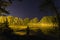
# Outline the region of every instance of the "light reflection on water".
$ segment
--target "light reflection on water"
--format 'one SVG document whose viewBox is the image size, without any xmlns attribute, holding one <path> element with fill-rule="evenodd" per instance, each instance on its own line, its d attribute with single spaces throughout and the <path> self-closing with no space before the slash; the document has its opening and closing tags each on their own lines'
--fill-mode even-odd
<svg viewBox="0 0 60 40">
<path fill-rule="evenodd" d="M 37 28 L 38 29 L 42 30 L 42 32 L 46 32 L 48 30 L 58 26 L 55 22 L 55 24 L 50 22 L 50 24 L 46 18 L 44 18 L 43 21 L 42 21 L 39 23 L 28 23 L 28 27 L 31 28 L 29 29 L 35 32 L 37 32 Z M 12 28 L 15 34 L 25 35 L 27 31 L 23 32 L 24 31 L 20 32 L 22 31 L 18 32 L 15 31 L 22 30 L 26 30 L 27 28 L 27 24 L 26 26 L 24 25 L 11 25 L 10 23 L 9 28 L 10 26 L 11 30 Z M 0 17 L 0 22 L 3 23 L 6 21 L 6 17 Z M 12 17 L 8 17 L 9 20 L 8 20 L 8 22 L 13 23 L 13 21 L 9 21 L 12 19 L 14 18 Z M 32 32 L 29 33 L 32 34 Z M 15 20 L 16 21 L 19 19 Z M 17 21 L 16 23 L 18 24 Z M 46 19 L 46 20 L 45 21 L 45 19 Z M 21 21 L 22 21 L 22 20 L 21 19 Z M 20 23 L 20 22 L 19 21 L 19 23 Z"/>
<path fill-rule="evenodd" d="M 47 25 L 43 24 L 45 25 L 39 25 L 39 27 L 36 26 L 37 24 L 34 26 L 29 27 L 29 30 L 32 30 L 34 32 L 29 31 L 29 35 L 33 35 L 37 32 L 37 28 L 38 29 L 42 30 L 43 33 L 47 33 L 47 30 L 53 29 L 53 25 L 49 25 L 51 26 Z M 26 35 L 27 31 L 25 31 L 27 28 L 27 26 L 15 26 L 18 28 L 14 28 L 16 27 L 11 25 L 10 27 L 13 27 L 13 29 L 15 32 L 14 33 L 18 35 Z M 18 31 L 18 30 L 22 30 L 23 31 Z M 54 24 L 54 26 L 55 26 L 55 25 Z"/>
</svg>

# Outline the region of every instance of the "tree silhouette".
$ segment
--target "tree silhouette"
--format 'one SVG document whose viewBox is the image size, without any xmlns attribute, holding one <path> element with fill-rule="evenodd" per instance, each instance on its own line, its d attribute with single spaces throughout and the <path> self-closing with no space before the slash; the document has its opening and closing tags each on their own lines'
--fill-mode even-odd
<svg viewBox="0 0 60 40">
<path fill-rule="evenodd" d="M 4 0 L 0 0 L 0 15 L 4 15 L 4 16 L 8 14 L 10 14 L 9 11 L 6 10 L 6 8 L 12 4 L 14 0 L 6 0 L 8 1 Z M 17 1 L 21 1 L 23 0 L 19 0 Z"/>
<path fill-rule="evenodd" d="M 11 1 L 8 1 L 8 2 L 4 0 L 0 0 L 0 15 L 5 15 L 10 14 L 6 9 L 7 7 L 11 5 Z"/>
<path fill-rule="evenodd" d="M 59 27 L 60 25 L 59 26 L 60 22 L 59 19 L 60 21 L 59 14 L 57 8 L 52 0 L 46 0 L 43 2 L 44 3 L 40 5 L 40 10 L 44 11 L 43 10 L 47 7 L 52 11 L 53 11 L 55 16 L 56 16 L 56 19 L 58 22 Z"/>
<path fill-rule="evenodd" d="M 53 1 L 55 0 L 46 0 L 43 2 L 44 3 L 40 5 L 40 10 L 44 10 L 47 6 L 52 12 L 53 10 L 55 17 L 56 15 L 56 19 L 55 19 L 58 23 L 59 28 L 57 29 L 60 30 L 60 21 L 59 14 L 57 8 L 54 3 Z"/>
</svg>

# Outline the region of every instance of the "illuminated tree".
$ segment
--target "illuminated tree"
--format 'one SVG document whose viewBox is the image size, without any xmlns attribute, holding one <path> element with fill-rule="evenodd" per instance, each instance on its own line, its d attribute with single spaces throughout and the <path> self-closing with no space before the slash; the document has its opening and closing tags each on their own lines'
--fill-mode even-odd
<svg viewBox="0 0 60 40">
<path fill-rule="evenodd" d="M 20 25 L 24 25 L 23 19 L 21 18 L 19 18 L 19 23 Z"/>
<path fill-rule="evenodd" d="M 12 16 L 7 16 L 8 24 L 10 25 L 15 23 L 13 23 L 14 21 L 14 17 Z"/>
<path fill-rule="evenodd" d="M 38 22 L 38 18 L 36 16 L 35 18 L 30 20 L 30 23 L 37 23 Z"/>
<path fill-rule="evenodd" d="M 59 14 L 57 8 L 54 3 L 53 0 L 44 0 L 44 1 L 40 6 L 40 10 L 43 11 L 44 9 L 44 12 L 46 8 L 47 10 L 47 8 L 52 11 L 55 16 L 56 16 L 55 20 L 58 22 L 59 28 L 58 28 L 60 31 L 60 21 Z"/>
<path fill-rule="evenodd" d="M 40 23 L 40 29 L 43 33 L 45 35 L 49 35 L 47 36 L 53 37 L 58 39 L 59 38 L 59 34 L 58 23 L 55 19 L 55 17 L 51 16 L 46 16 L 41 19 L 39 25 Z"/>
<path fill-rule="evenodd" d="M 18 19 L 19 21 L 18 17 L 13 17 L 14 19 L 13 18 L 13 23 L 14 25 L 18 25 L 19 23 Z"/>
<path fill-rule="evenodd" d="M 40 10 L 43 11 L 47 11 L 44 9 L 48 9 L 47 8 L 53 12 L 54 16 L 57 16 L 55 17 L 57 18 L 53 19 L 57 21 L 58 28 L 56 28 L 58 32 L 57 33 L 59 37 L 60 33 L 59 30 L 60 32 L 60 20 L 58 10 L 54 3 L 54 0 L 44 0 L 44 1 L 40 6 Z M 54 32 L 51 34 L 56 34 Z M 55 27 L 54 26 L 54 28 L 55 28 Z M 52 28 L 52 30 L 53 30 L 53 29 Z M 55 32 L 56 32 L 56 31 L 55 30 Z"/>
<path fill-rule="evenodd" d="M 25 18 L 24 21 L 24 25 L 27 25 L 29 22 L 29 18 Z"/>
</svg>

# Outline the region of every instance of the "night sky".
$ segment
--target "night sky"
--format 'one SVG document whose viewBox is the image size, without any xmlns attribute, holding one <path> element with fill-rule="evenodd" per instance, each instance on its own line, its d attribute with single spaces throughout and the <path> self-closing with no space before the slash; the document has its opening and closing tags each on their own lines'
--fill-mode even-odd
<svg viewBox="0 0 60 40">
<path fill-rule="evenodd" d="M 18 16 L 16 17 L 26 18 L 26 17 L 31 18 L 38 17 L 36 18 L 41 18 L 46 15 L 52 15 L 51 11 L 43 12 L 40 11 L 39 6 L 41 3 L 42 5 L 43 0 L 24 0 L 21 2 L 20 2 L 16 0 L 12 2 L 14 3 L 9 7 L 7 8 L 11 14 L 9 15 Z M 54 0 L 55 6 L 59 8 L 56 10 L 59 10 L 60 4 L 60 0 Z"/>
</svg>

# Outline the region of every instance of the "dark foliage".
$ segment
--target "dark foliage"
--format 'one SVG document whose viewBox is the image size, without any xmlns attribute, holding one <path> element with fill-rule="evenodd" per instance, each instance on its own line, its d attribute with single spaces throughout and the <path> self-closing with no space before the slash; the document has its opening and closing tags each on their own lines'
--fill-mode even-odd
<svg viewBox="0 0 60 40">
<path fill-rule="evenodd" d="M 53 0 L 45 0 L 40 6 L 40 10 L 42 10 L 42 11 L 46 9 L 48 6 L 49 10 L 50 8 L 52 12 L 53 11 L 54 16 L 56 16 L 56 19 L 55 19 L 58 23 L 58 30 L 57 31 L 59 31 L 58 35 L 60 35 L 60 18 L 57 8 L 54 3 L 53 1 L 55 0 L 51 1 Z M 55 35 L 56 30 L 54 30 L 55 32 L 51 31 L 49 32 L 53 33 L 54 36 L 54 33 Z"/>
</svg>

